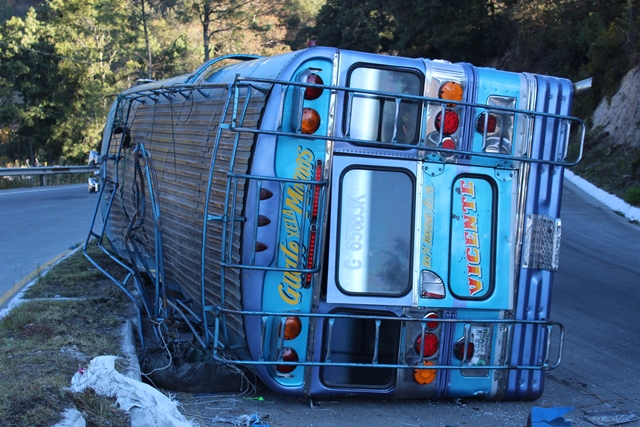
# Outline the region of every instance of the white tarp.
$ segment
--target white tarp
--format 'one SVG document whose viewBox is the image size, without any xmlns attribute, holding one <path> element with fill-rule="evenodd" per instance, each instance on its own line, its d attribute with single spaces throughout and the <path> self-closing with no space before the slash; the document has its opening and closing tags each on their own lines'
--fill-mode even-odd
<svg viewBox="0 0 640 427">
<path fill-rule="evenodd" d="M 86 422 L 82 414 L 77 409 L 74 408 L 70 409 L 66 409 L 62 414 L 63 420 L 51 427 L 86 427 Z"/>
<path fill-rule="evenodd" d="M 115 361 L 118 356 L 108 355 L 94 358 L 86 369 L 76 373 L 71 380 L 71 391 L 76 392 L 82 392 L 89 387 L 99 395 L 111 397 L 115 397 L 120 408 L 130 413 L 132 417 L 132 425 L 139 427 L 196 427 L 197 425 L 186 419 L 179 411 L 176 402 L 149 385 L 128 377 L 118 372 L 115 368 Z"/>
</svg>

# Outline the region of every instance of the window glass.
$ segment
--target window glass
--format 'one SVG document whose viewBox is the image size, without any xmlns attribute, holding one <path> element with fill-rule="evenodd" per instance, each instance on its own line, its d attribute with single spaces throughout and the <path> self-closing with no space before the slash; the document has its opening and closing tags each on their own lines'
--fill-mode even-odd
<svg viewBox="0 0 640 427">
<path fill-rule="evenodd" d="M 413 222 L 413 202 L 414 184 L 411 176 L 403 171 L 391 170 L 355 169 L 346 170 L 341 179 L 340 213 L 337 282 L 343 292 L 382 295 L 403 295 L 410 289 L 411 273 L 411 253 Z"/>
<path fill-rule="evenodd" d="M 356 93 L 353 97 L 348 120 L 349 129 L 345 129 L 345 134 L 356 139 L 393 143 L 411 144 L 417 142 L 417 138 L 420 109 L 420 103 L 416 101 L 372 94 Z M 349 86 L 354 88 L 411 95 L 422 95 L 422 89 L 421 80 L 418 74 L 404 71 L 359 67 L 351 71 L 349 79 Z"/>
</svg>

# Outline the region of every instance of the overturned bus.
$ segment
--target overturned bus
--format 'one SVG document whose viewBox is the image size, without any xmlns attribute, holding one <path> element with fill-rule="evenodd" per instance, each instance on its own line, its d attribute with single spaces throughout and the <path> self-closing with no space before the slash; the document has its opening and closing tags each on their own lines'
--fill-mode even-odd
<svg viewBox="0 0 640 427">
<path fill-rule="evenodd" d="M 543 391 L 545 371 L 559 366 L 565 330 L 549 317 L 554 272 L 558 267 L 561 226 L 559 217 L 564 168 L 575 164 L 581 156 L 585 129 L 582 121 L 570 115 L 573 97 L 585 88 L 562 78 L 476 67 L 469 64 L 378 55 L 325 47 L 314 47 L 271 57 L 234 55 L 213 59 L 190 74 L 136 86 L 119 95 L 109 114 L 100 155 L 101 185 L 91 236 L 130 271 L 125 279 L 112 278 L 136 303 L 141 317 L 150 317 L 155 325 L 179 322 L 190 330 L 197 345 L 209 351 L 213 359 L 250 368 L 267 386 L 278 392 L 301 396 L 356 395 L 390 398 L 431 398 L 481 396 L 495 400 L 537 399 Z"/>
</svg>

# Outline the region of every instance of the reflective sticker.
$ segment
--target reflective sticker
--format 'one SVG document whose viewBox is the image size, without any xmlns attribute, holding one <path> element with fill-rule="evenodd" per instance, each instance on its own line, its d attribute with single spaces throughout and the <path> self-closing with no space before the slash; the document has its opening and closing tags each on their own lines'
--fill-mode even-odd
<svg viewBox="0 0 640 427">
<path fill-rule="evenodd" d="M 474 347 L 473 357 L 471 359 L 468 364 L 471 366 L 484 366 L 490 364 L 491 342 L 491 332 L 489 327 L 471 327 L 471 341 Z"/>
</svg>

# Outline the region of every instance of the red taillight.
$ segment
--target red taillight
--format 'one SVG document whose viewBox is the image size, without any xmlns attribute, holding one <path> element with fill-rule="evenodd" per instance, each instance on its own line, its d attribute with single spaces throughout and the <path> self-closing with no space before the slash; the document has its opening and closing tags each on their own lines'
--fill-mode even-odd
<svg viewBox="0 0 640 427">
<path fill-rule="evenodd" d="M 417 354 L 421 354 L 425 357 L 430 357 L 434 355 L 437 351 L 439 346 L 439 341 L 436 335 L 432 333 L 426 333 L 423 335 L 417 337 L 414 344 L 414 348 Z"/>
<path fill-rule="evenodd" d="M 302 324 L 301 320 L 297 317 L 293 316 L 289 316 L 285 318 L 284 327 L 284 340 L 291 340 L 297 337 L 300 333 L 302 329 Z M 281 332 L 281 324 L 279 327 L 279 335 Z"/>
<path fill-rule="evenodd" d="M 267 217 L 263 215 L 259 215 L 258 218 L 258 226 L 261 227 L 270 224 L 271 220 Z"/>
<path fill-rule="evenodd" d="M 272 197 L 273 195 L 273 193 L 269 190 L 265 188 L 261 188 L 260 191 L 259 196 L 260 200 L 266 200 Z"/>
<path fill-rule="evenodd" d="M 426 322 L 426 327 L 431 330 L 435 329 L 439 326 L 439 322 L 435 322 L 431 321 L 433 322 Z M 427 319 L 437 319 L 439 318 L 438 314 L 434 312 L 430 312 L 424 317 Z"/>
<path fill-rule="evenodd" d="M 476 123 L 476 128 L 480 133 L 484 133 L 485 129 L 485 121 L 486 123 L 486 127 L 487 133 L 492 133 L 496 131 L 497 123 L 497 117 L 492 114 L 487 115 L 486 113 L 482 113 L 482 114 L 478 116 Z"/>
<path fill-rule="evenodd" d="M 317 230 L 315 225 L 312 225 L 311 227 L 309 245 L 307 261 L 307 269 L 313 269 L 315 251 Z M 306 278 L 305 287 L 308 287 L 310 285 L 312 278 L 312 273 L 307 273 Z"/>
<path fill-rule="evenodd" d="M 457 359 L 462 360 L 469 360 L 473 357 L 474 351 L 474 346 L 473 342 L 467 341 L 466 356 L 465 355 L 465 339 L 460 339 L 455 343 L 454 348 L 454 355 Z"/>
<path fill-rule="evenodd" d="M 319 209 L 320 185 L 316 184 L 314 186 L 312 203 L 311 220 L 313 222 L 315 222 L 317 218 Z M 318 159 L 316 163 L 315 176 L 315 180 L 319 182 L 322 178 L 322 161 Z"/>
<path fill-rule="evenodd" d="M 299 360 L 297 352 L 293 349 L 289 347 L 284 347 L 282 351 L 282 357 L 283 361 L 288 362 L 296 362 Z M 294 365 L 277 365 L 276 370 L 281 373 L 286 374 L 291 372 L 297 367 Z"/>
<path fill-rule="evenodd" d="M 456 149 L 456 145 L 455 140 L 454 140 L 451 138 L 444 138 L 442 142 L 441 147 L 447 149 L 452 150 Z"/>
<path fill-rule="evenodd" d="M 315 225 L 311 225 L 310 230 L 310 235 L 307 262 L 307 269 L 312 269 L 314 264 L 315 247 L 316 245 L 317 229 Z M 311 214 L 311 222 L 315 223 L 316 222 L 319 211 L 320 185 L 316 184 L 313 187 L 313 194 Z M 316 182 L 322 180 L 322 161 L 319 160 L 316 162 L 315 177 Z M 309 287 L 312 279 L 312 273 L 306 273 L 305 287 Z"/>
<path fill-rule="evenodd" d="M 318 129 L 320 125 L 320 117 L 319 113 L 315 110 L 311 108 L 304 108 L 303 110 L 301 128 L 302 133 L 307 134 L 311 134 L 315 133 Z"/>
<path fill-rule="evenodd" d="M 323 92 L 323 88 L 317 87 L 306 87 L 304 94 L 304 98 L 307 100 L 314 100 L 320 97 Z M 306 79 L 306 83 L 324 85 L 322 78 L 318 75 L 313 73 L 308 75 Z"/>
<path fill-rule="evenodd" d="M 444 116 L 444 122 L 442 119 L 442 112 L 438 113 L 435 118 L 435 127 L 439 132 L 442 126 L 442 133 L 447 136 L 451 135 L 456 132 L 459 126 L 459 118 L 458 114 L 454 111 L 446 108 Z"/>
</svg>

